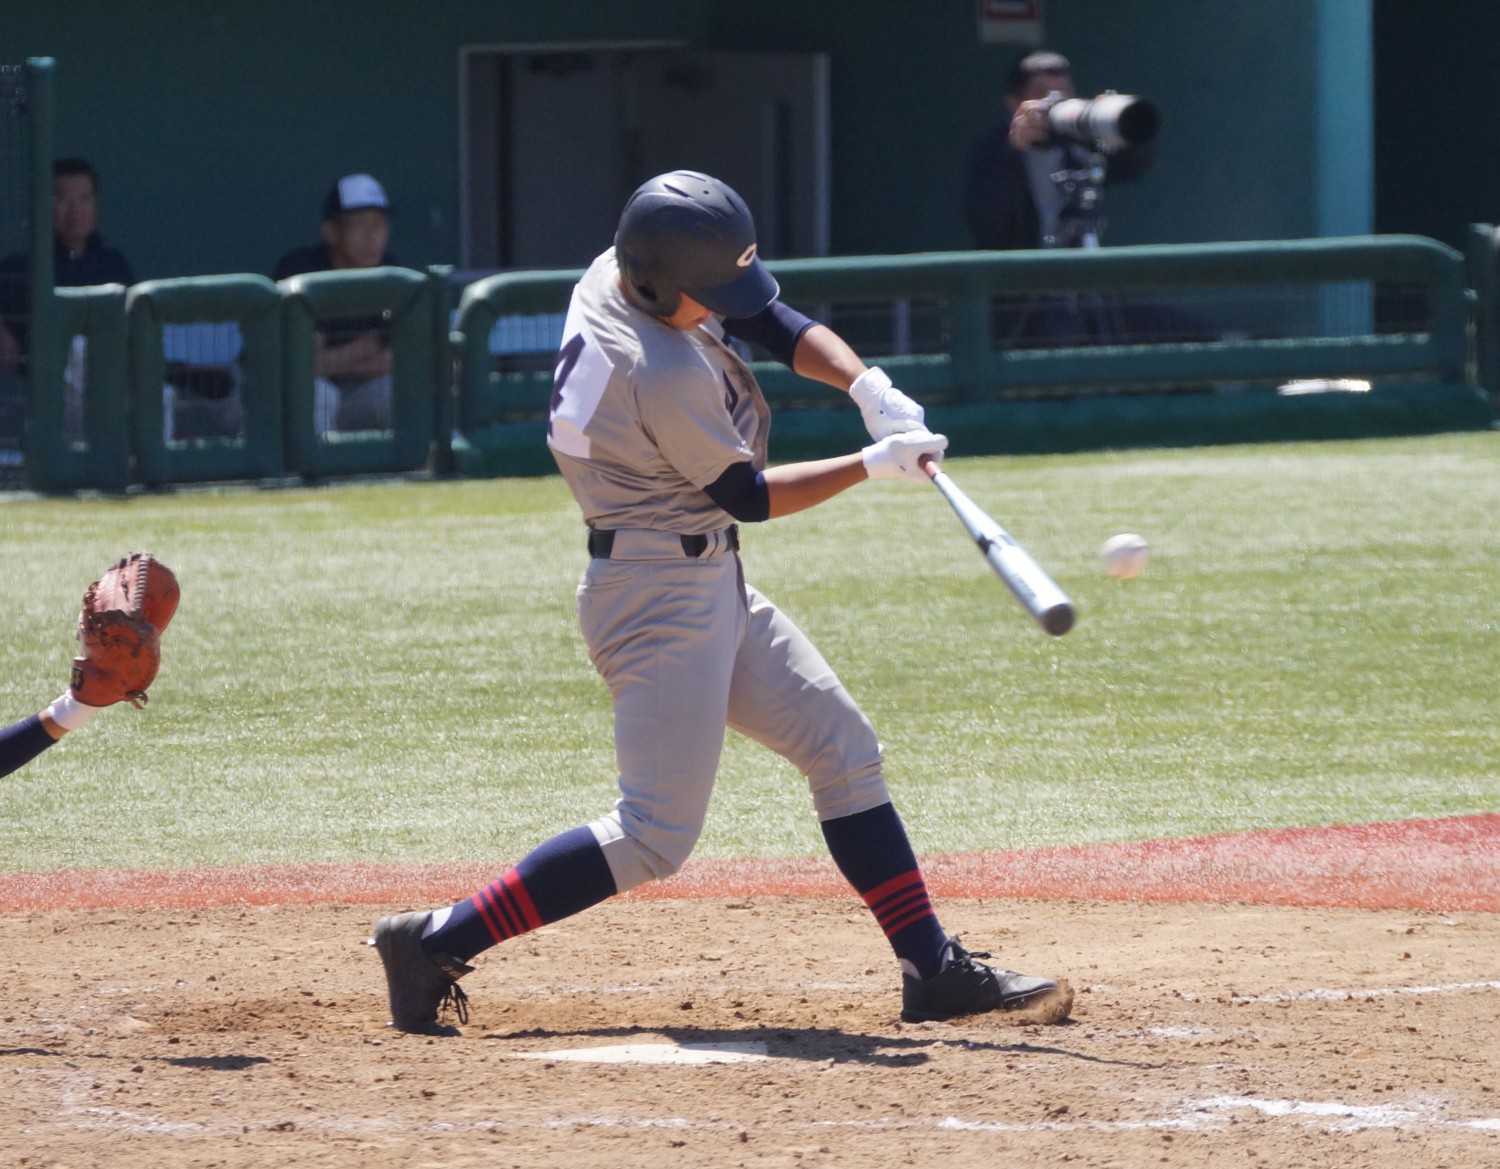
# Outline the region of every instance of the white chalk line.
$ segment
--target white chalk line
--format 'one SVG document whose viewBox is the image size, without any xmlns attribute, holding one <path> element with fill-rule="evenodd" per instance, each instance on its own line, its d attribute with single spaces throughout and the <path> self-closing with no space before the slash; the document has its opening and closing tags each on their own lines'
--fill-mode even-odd
<svg viewBox="0 0 1500 1169">
<path fill-rule="evenodd" d="M 1301 1119 L 1340 1129 L 1430 1127 L 1500 1131 L 1500 1118 L 1453 1119 L 1443 1114 L 1436 1108 L 1387 1105 L 1371 1107 L 1337 1102 L 1266 1099 L 1251 1097 L 1220 1096 L 1201 1101 L 1201 1107 L 1229 1111 L 1248 1108 L 1273 1118 Z"/>
<path fill-rule="evenodd" d="M 1219 1096 L 1184 1101 L 1173 1113 L 1133 1120 L 1095 1120 L 1054 1116 L 1023 1122 L 972 1120 L 952 1115 L 939 1118 L 883 1118 L 801 1121 L 779 1118 L 766 1122 L 780 1131 L 831 1129 L 868 1132 L 1081 1133 L 1152 1130 L 1179 1132 L 1216 1131 L 1229 1127 L 1232 1113 L 1249 1110 L 1268 1118 L 1325 1131 L 1353 1131 L 1369 1129 L 1432 1129 L 1500 1133 L 1500 1117 L 1452 1118 L 1436 1105 L 1359 1105 L 1336 1101 L 1312 1101 L 1234 1096 Z M 389 1117 L 347 1118 L 283 1117 L 253 1122 L 254 1129 L 358 1135 L 453 1133 L 489 1133 L 523 1129 L 624 1129 L 628 1130 L 737 1131 L 760 1127 L 759 1121 L 701 1120 L 669 1115 L 657 1117 L 579 1114 L 517 1119 L 407 1122 Z M 159 1115 L 102 1107 L 77 1107 L 75 1118 L 24 1127 L 31 1136 L 62 1131 L 219 1138 L 243 1135 L 247 1121 L 174 1120 Z"/>
<path fill-rule="evenodd" d="M 1254 996 L 1240 995 L 1232 996 L 1229 1001 L 1239 1003 L 1267 1003 L 1301 1001 L 1334 1001 L 1363 1000 L 1404 995 L 1417 996 L 1453 993 L 1474 990 L 1500 990 L 1500 981 L 1492 980 L 1423 986 L 1358 989 L 1315 989 Z"/>
</svg>

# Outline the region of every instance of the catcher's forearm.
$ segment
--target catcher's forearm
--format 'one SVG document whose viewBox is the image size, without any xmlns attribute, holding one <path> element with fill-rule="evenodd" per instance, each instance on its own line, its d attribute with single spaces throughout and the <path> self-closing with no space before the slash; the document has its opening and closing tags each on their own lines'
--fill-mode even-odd
<svg viewBox="0 0 1500 1169">
<path fill-rule="evenodd" d="M 45 719 L 39 714 L 0 730 L 0 776 L 5 776 L 25 765 L 54 743 L 59 736 L 48 729 Z"/>
</svg>

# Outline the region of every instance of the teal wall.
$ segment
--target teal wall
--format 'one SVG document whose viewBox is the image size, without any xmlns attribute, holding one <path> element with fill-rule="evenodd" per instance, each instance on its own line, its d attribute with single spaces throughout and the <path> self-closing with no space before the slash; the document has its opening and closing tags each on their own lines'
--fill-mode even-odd
<svg viewBox="0 0 1500 1169">
<path fill-rule="evenodd" d="M 554 6 L 486 0 L 183 0 L 72 0 L 60 4 L 0 0 L 0 53 L 8 60 L 47 54 L 57 59 L 57 152 L 88 155 L 106 177 L 103 230 L 130 253 L 143 277 L 244 270 L 267 272 L 287 247 L 316 240 L 321 197 L 338 175 L 364 169 L 379 175 L 401 208 L 392 247 L 408 263 L 450 262 L 457 257 L 457 61 L 461 44 L 556 39 L 699 35 L 698 5 L 657 1 L 644 15 L 610 0 L 577 0 Z"/>
<path fill-rule="evenodd" d="M 1445 0 L 1420 4 L 1409 0 L 1375 0 L 1375 11 L 1376 229 L 1383 232 L 1412 231 L 1461 248 L 1467 224 L 1500 222 L 1500 63 L 1500 4 L 1493 0 Z"/>
<path fill-rule="evenodd" d="M 1138 182 L 1111 189 L 1106 195 L 1107 243 L 1174 243 L 1266 238 L 1297 238 L 1317 234 L 1314 190 L 1317 4 L 1312 0 L 1077 0 L 1047 5 L 1050 44 L 1071 57 L 1080 93 L 1110 88 L 1149 96 L 1161 107 L 1163 120 L 1156 167 Z M 1345 42 L 1342 51 L 1359 55 L 1366 47 Z"/>
<path fill-rule="evenodd" d="M 1158 243 L 1293 237 L 1314 233 L 1313 166 L 1316 11 L 1310 0 L 1259 0 L 1231 3 L 1196 0 L 1047 0 L 1047 45 L 1070 56 L 1081 94 L 1108 89 L 1148 96 L 1162 108 L 1163 127 L 1158 166 L 1138 183 L 1113 189 L 1106 195 L 1109 243 Z M 845 4 L 804 5 L 776 2 L 719 6 L 708 32 L 726 47 L 781 47 L 790 28 L 808 45 L 833 52 L 834 181 L 841 184 L 835 217 L 836 250 L 858 253 L 966 247 L 961 217 L 963 173 L 971 143 L 1003 116 L 1003 79 L 1018 49 L 978 43 L 972 4 L 961 2 L 864 4 L 856 21 Z M 1363 52 L 1365 47 L 1345 42 L 1344 52 Z"/>
<path fill-rule="evenodd" d="M 841 255 L 967 247 L 961 215 L 963 171 L 971 142 L 1001 116 L 1000 81 L 1019 49 L 979 43 L 971 0 L 867 0 L 859 5 L 801 0 L 578 0 L 550 5 L 497 0 L 77 0 L 67 3 L 0 0 L 0 60 L 47 54 L 57 59 L 58 151 L 91 157 L 106 177 L 103 231 L 132 257 L 142 277 L 269 269 L 284 249 L 316 238 L 318 200 L 335 176 L 358 169 L 378 174 L 400 206 L 393 247 L 407 263 L 454 262 L 458 251 L 458 52 L 466 44 L 681 38 L 704 48 L 820 50 L 832 57 L 833 250 Z M 1305 237 L 1331 218 L 1354 223 L 1369 186 L 1343 197 L 1314 182 L 1328 155 L 1319 149 L 1318 72 L 1368 63 L 1368 38 L 1338 36 L 1341 11 L 1363 12 L 1368 0 L 1046 0 L 1047 43 L 1073 57 L 1081 90 L 1111 88 L 1152 97 L 1165 115 L 1159 164 L 1149 176 L 1109 192 L 1107 243 Z"/>
</svg>

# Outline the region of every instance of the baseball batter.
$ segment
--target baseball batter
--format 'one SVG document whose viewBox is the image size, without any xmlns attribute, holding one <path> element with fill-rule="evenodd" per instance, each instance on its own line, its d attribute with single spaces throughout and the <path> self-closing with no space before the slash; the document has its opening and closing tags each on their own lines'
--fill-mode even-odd
<svg viewBox="0 0 1500 1169">
<path fill-rule="evenodd" d="M 804 773 L 830 854 L 884 930 L 902 969 L 904 1020 L 925 1020 L 1027 1006 L 1060 993 L 1056 981 L 990 968 L 943 931 L 884 779 L 882 753 L 872 727 L 817 650 L 791 620 L 743 579 L 738 527 L 809 508 L 868 478 L 903 477 L 925 483 L 918 459 L 940 458 L 948 440 L 925 429 L 922 409 L 828 329 L 779 302 L 777 284 L 758 256 L 751 214 L 734 190 L 707 175 L 677 171 L 646 182 L 626 203 L 613 246 L 597 258 L 573 291 L 554 380 L 548 443 L 587 523 L 588 564 L 577 594 L 578 617 L 592 660 L 613 698 L 620 798 L 608 814 L 543 843 L 498 880 L 452 908 L 383 918 L 373 939 L 384 964 L 394 1026 L 409 1031 L 439 1031 L 438 1011 L 448 1005 L 466 1022 L 467 996 L 455 985 L 476 953 L 679 869 L 700 837 L 728 725 L 783 755 Z M 749 368 L 724 339 L 753 340 L 800 374 L 851 392 L 875 441 L 861 451 L 835 458 L 767 467 L 768 406 Z"/>
</svg>

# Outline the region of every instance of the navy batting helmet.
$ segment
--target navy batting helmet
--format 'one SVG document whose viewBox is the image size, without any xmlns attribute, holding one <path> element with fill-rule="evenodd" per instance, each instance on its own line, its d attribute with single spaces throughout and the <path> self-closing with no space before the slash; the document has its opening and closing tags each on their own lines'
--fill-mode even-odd
<svg viewBox="0 0 1500 1169">
<path fill-rule="evenodd" d="M 677 312 L 684 293 L 716 314 L 730 318 L 751 317 L 768 306 L 778 295 L 779 287 L 758 256 L 753 219 L 743 199 L 726 184 L 707 175 L 690 171 L 676 171 L 653 178 L 637 189 L 624 207 L 615 238 L 616 257 L 624 279 L 637 299 L 652 313 L 663 318 Z"/>
</svg>

